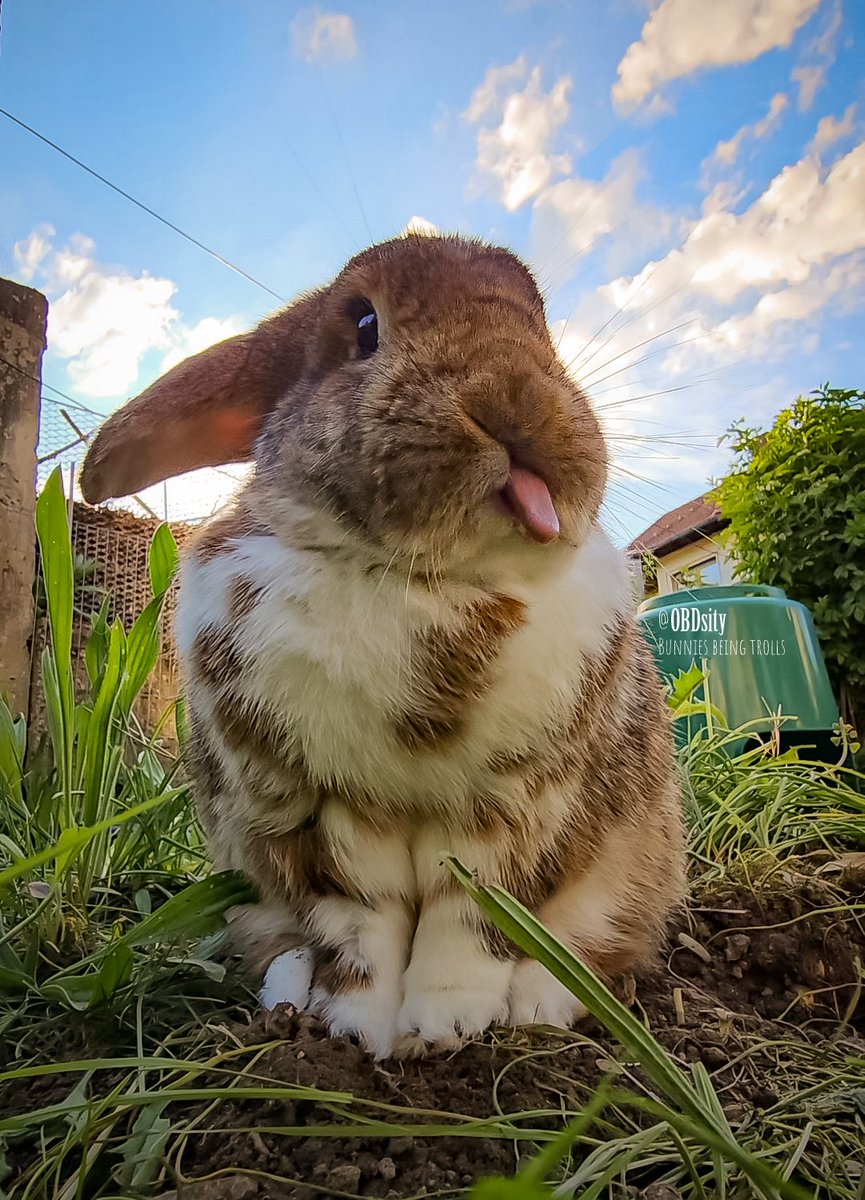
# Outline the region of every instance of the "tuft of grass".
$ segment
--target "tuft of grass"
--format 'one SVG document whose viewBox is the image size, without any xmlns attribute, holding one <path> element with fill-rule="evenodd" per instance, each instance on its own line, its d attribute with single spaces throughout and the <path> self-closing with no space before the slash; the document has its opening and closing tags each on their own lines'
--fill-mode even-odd
<svg viewBox="0 0 865 1200">
<path fill-rule="evenodd" d="M 711 698 L 711 675 L 704 667 L 685 673 L 672 683 L 669 697 L 672 716 L 678 719 L 691 716 L 701 718 L 697 730 L 678 753 L 691 855 L 697 863 L 718 876 L 733 864 L 739 871 L 750 858 L 801 858 L 824 851 L 827 857 L 865 851 L 865 775 L 850 765 L 851 731 L 842 725 L 837 729 L 838 763 L 811 761 L 802 750 L 777 751 L 777 739 L 758 740 L 750 724 L 731 730 Z M 780 729 L 784 717 L 776 718 Z M 704 697 L 694 698 L 699 689 Z"/>
<path fill-rule="evenodd" d="M 146 737 L 135 716 L 134 705 L 161 652 L 161 613 L 177 567 L 177 549 L 167 524 L 156 529 L 149 555 L 152 598 L 128 632 L 117 619 L 110 623 L 108 597 L 94 618 L 85 653 L 87 683 L 83 695 L 77 695 L 72 649 L 75 598 L 74 567 L 60 472 L 54 471 L 39 498 L 35 516 L 50 637 L 40 662 L 48 736 L 39 737 L 0 699 L 0 1015 L 5 1057 L 28 1056 L 64 1040 L 75 1014 L 95 1013 L 133 1029 L 137 1007 L 156 987 L 197 969 L 217 978 L 222 970 L 204 947 L 191 951 L 192 943 L 221 929 L 225 908 L 255 896 L 247 883 L 229 874 L 210 876 L 187 785 L 179 778 L 179 763 L 164 755 L 157 734 Z"/>
<path fill-rule="evenodd" d="M 666 1131 L 677 1144 L 689 1175 L 704 1195 L 725 1197 L 733 1170 L 752 1187 L 752 1194 L 766 1200 L 814 1200 L 802 1184 L 791 1181 L 770 1159 L 786 1156 L 787 1147 L 760 1146 L 759 1154 L 735 1137 L 703 1064 L 693 1064 L 690 1080 L 645 1026 L 625 1007 L 596 975 L 543 926 L 524 906 L 500 886 L 480 886 L 462 864 L 450 856 L 446 864 L 488 918 L 530 957 L 541 963 L 572 992 L 621 1044 L 628 1055 L 638 1063 L 663 1099 L 656 1099 L 648 1089 L 643 1095 L 604 1087 L 594 1096 L 590 1111 L 593 1120 L 612 1102 L 632 1106 L 661 1120 L 654 1132 Z M 578 1184 L 591 1182 L 597 1193 L 626 1164 L 637 1147 L 633 1142 L 623 1147 L 611 1141 L 593 1151 L 575 1174 L 559 1188 L 559 1194 L 571 1194 Z M 562 1156 L 585 1133 L 585 1122 L 575 1121 L 556 1147 Z M 538 1196 L 541 1182 L 535 1163 L 530 1163 L 522 1173 Z M 553 1165 L 549 1149 L 540 1153 L 545 1168 Z M 635 1140 L 642 1149 L 647 1134 Z M 604 1166 L 599 1175 L 595 1170 L 599 1162 Z"/>
</svg>

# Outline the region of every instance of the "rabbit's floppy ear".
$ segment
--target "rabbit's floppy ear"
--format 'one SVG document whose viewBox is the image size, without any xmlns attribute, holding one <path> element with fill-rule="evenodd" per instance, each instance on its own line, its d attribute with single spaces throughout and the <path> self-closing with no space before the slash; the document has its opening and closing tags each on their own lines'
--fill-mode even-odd
<svg viewBox="0 0 865 1200">
<path fill-rule="evenodd" d="M 192 469 L 248 460 L 266 416 L 299 376 L 303 361 L 303 348 L 314 324 L 320 294 L 314 294 L 262 323 L 255 331 L 227 339 L 181 362 L 109 418 L 100 429 L 85 458 L 80 480 L 83 497 L 95 505 L 111 497 L 125 496 Z"/>
</svg>

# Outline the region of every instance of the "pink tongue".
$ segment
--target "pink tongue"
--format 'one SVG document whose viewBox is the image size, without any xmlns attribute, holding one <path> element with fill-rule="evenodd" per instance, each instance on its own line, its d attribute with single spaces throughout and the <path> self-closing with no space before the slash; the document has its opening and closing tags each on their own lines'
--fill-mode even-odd
<svg viewBox="0 0 865 1200">
<path fill-rule="evenodd" d="M 530 536 L 538 542 L 547 543 L 554 540 L 560 532 L 559 522 L 548 487 L 542 479 L 531 471 L 513 465 L 509 479 L 503 490 L 503 494 L 514 514 L 525 527 Z"/>
</svg>

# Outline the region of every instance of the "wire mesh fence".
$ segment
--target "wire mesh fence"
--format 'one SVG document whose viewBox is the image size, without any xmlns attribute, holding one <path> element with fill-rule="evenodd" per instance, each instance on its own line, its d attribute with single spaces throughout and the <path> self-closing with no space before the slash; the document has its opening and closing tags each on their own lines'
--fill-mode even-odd
<svg viewBox="0 0 865 1200">
<path fill-rule="evenodd" d="M 244 466 L 201 470 L 151 487 L 136 495 L 107 502 L 106 507 L 128 511 L 134 515 L 154 519 L 193 524 L 204 520 L 225 504 L 241 483 L 247 470 Z M 57 399 L 42 395 L 37 456 L 37 489 L 41 489 L 53 469 L 58 466 L 62 468 L 66 495 L 78 496 L 76 480 L 89 444 L 106 415 L 69 399 Z"/>
</svg>

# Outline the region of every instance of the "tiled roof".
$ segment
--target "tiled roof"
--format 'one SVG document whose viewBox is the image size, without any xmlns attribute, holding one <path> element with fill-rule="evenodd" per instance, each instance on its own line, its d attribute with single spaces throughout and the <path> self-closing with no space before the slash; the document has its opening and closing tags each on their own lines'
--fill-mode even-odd
<svg viewBox="0 0 865 1200">
<path fill-rule="evenodd" d="M 628 554 L 635 555 L 650 552 L 660 557 L 692 542 L 703 536 L 708 536 L 718 531 L 729 522 L 721 515 L 720 507 L 708 501 L 704 494 L 681 505 L 658 519 L 631 542 L 627 549 Z"/>
</svg>

